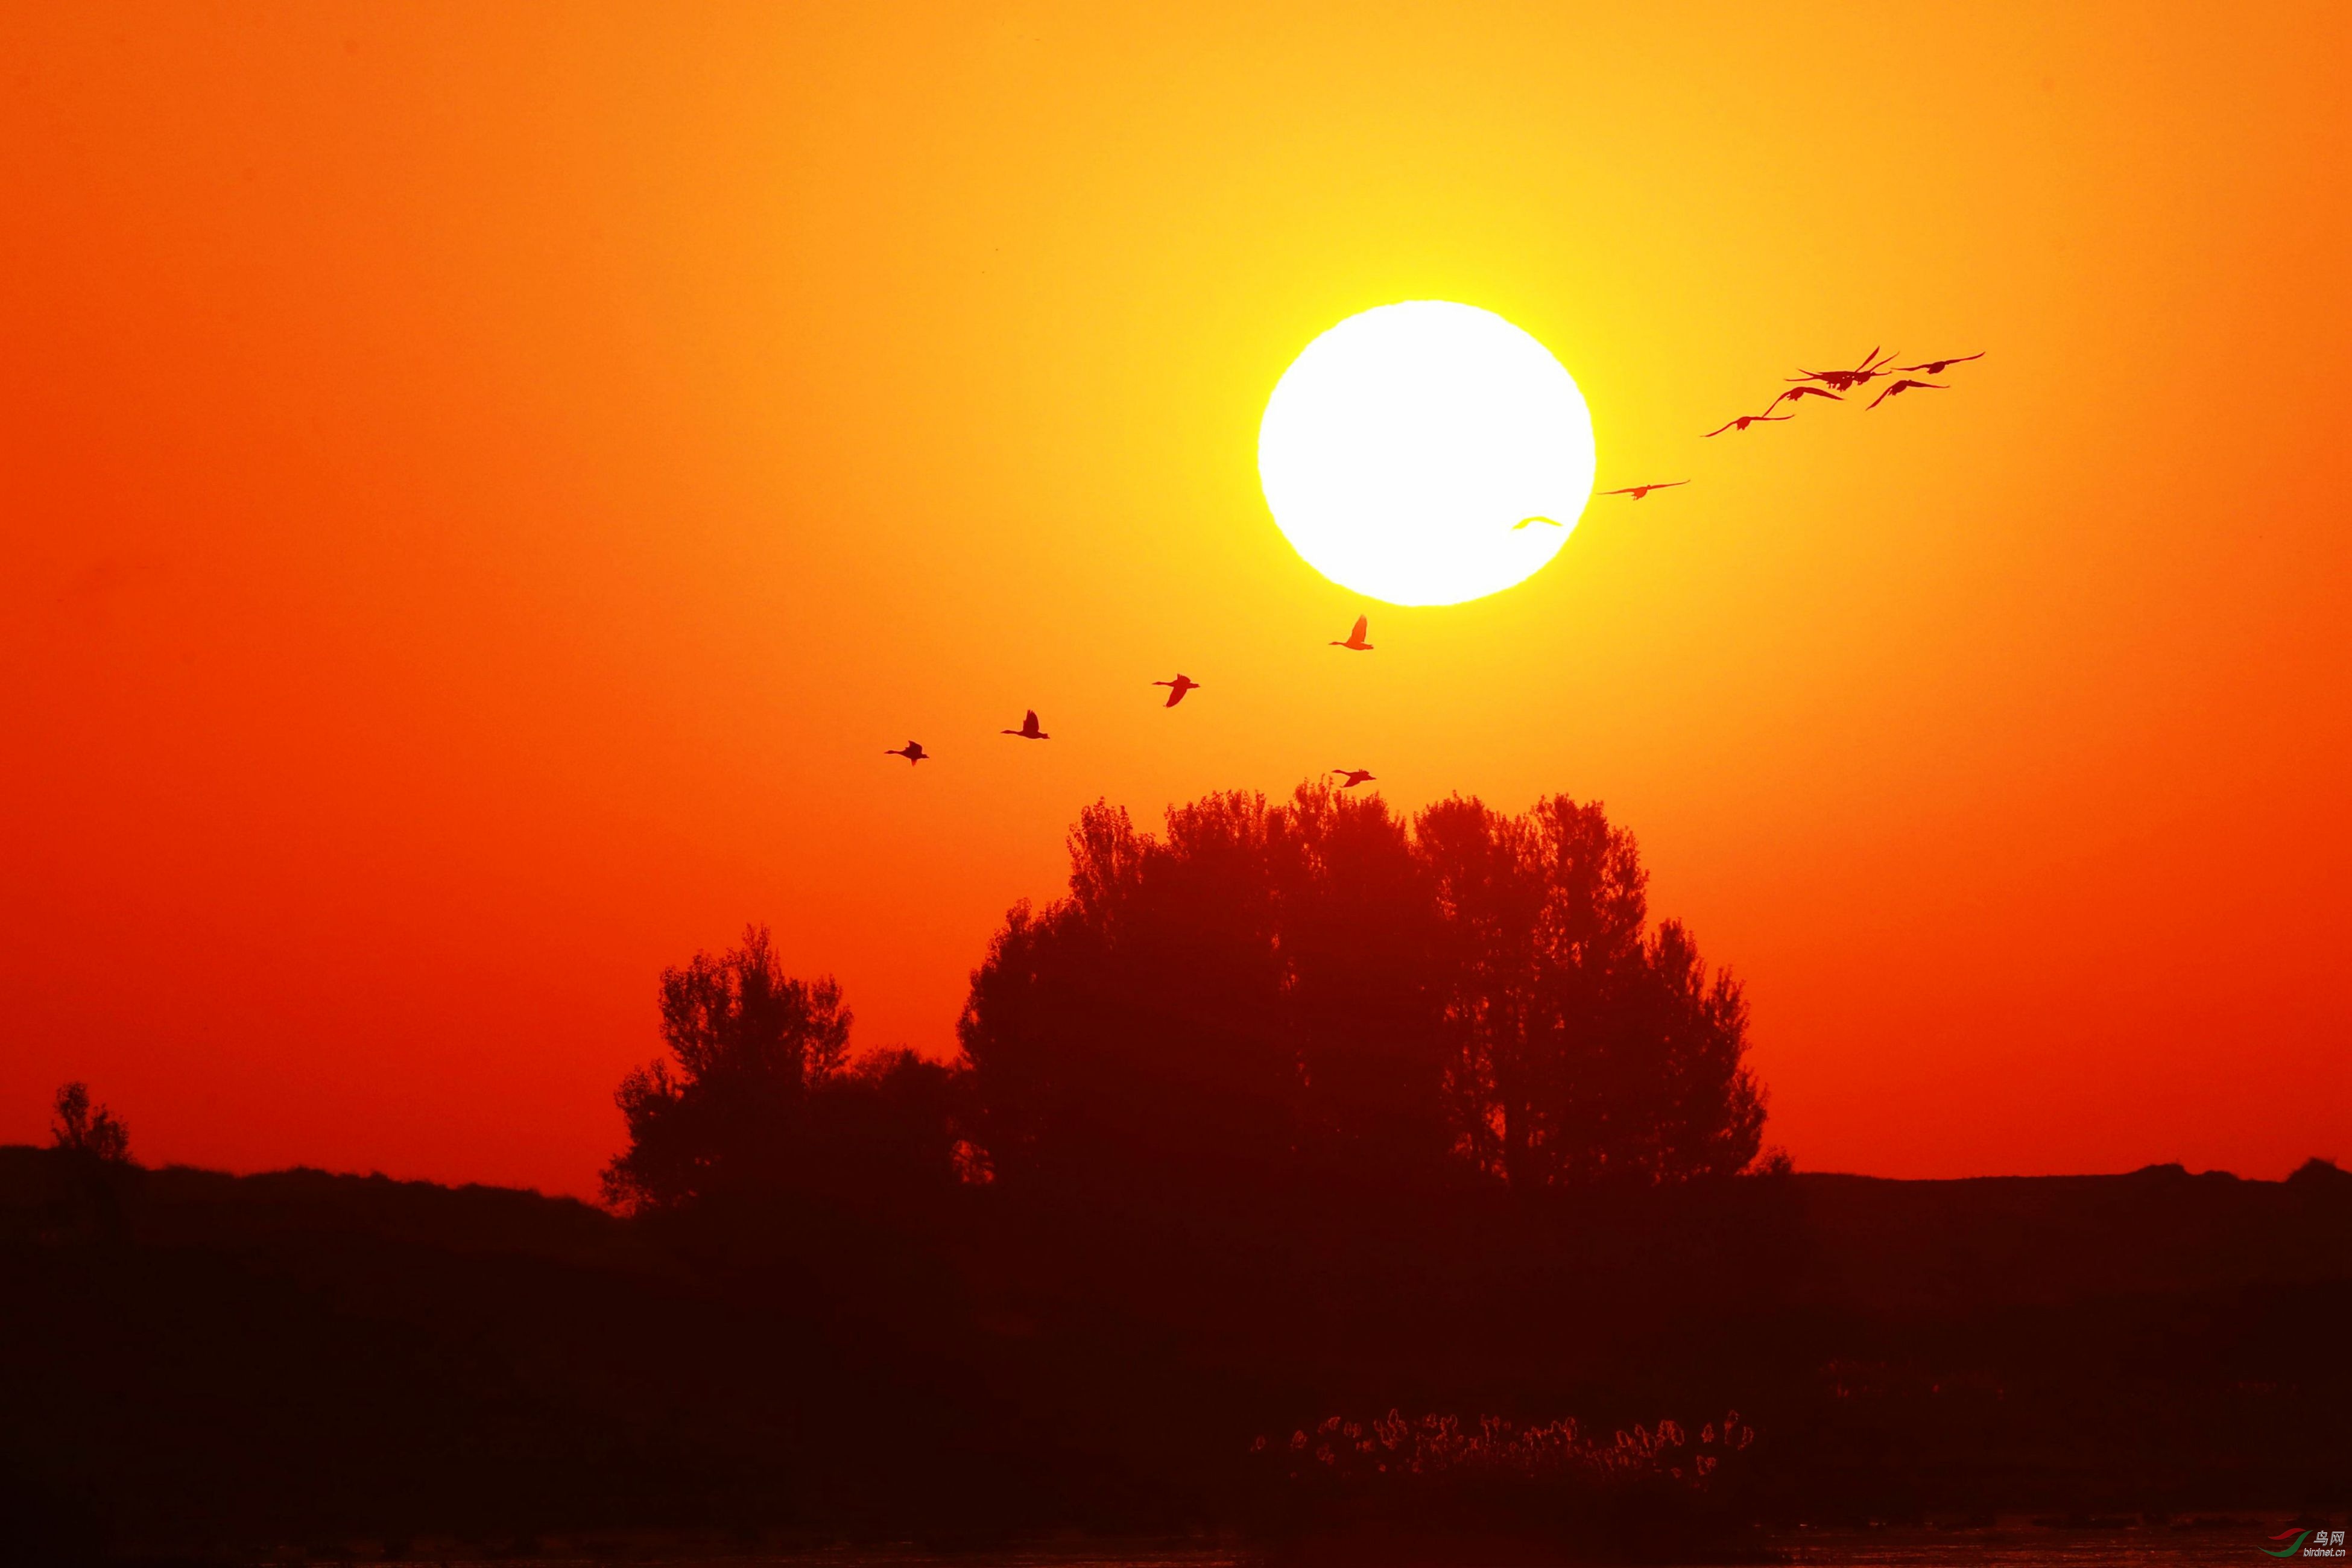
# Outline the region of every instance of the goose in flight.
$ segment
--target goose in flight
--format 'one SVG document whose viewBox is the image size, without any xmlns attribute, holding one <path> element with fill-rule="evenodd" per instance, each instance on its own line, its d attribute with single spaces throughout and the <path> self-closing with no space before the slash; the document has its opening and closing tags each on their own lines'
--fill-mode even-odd
<svg viewBox="0 0 2352 1568">
<path fill-rule="evenodd" d="M 1809 384 L 1801 384 L 1787 389 L 1776 396 L 1772 404 L 1768 405 L 1768 413 L 1781 401 L 1797 402 L 1807 396 L 1820 397 L 1833 401 L 1843 401 L 1840 394 L 1824 388 Z"/>
<path fill-rule="evenodd" d="M 1840 393 L 1863 385 L 1886 372 L 1878 349 L 1875 345 L 1860 367 L 1850 371 L 1843 370 L 1822 373 L 1801 370 L 1801 375 L 1788 379 L 1798 382 L 1817 381 Z M 1883 357 L 1888 361 L 1895 356 L 1890 353 Z"/>
<path fill-rule="evenodd" d="M 1171 680 L 1154 681 L 1150 684 L 1170 688 L 1170 694 L 1164 706 L 1171 708 L 1181 702 L 1188 692 L 1197 688 L 1202 684 L 1181 673 Z"/>
<path fill-rule="evenodd" d="M 1636 500 L 1643 500 L 1647 494 L 1656 489 L 1685 485 L 1691 481 L 1675 481 L 1654 482 L 1601 492 L 1605 495 L 1626 495 Z"/>
<path fill-rule="evenodd" d="M 1947 388 L 1939 384 L 1905 378 L 1898 379 L 1879 394 L 1869 406 L 1874 409 L 1881 403 L 1907 390 L 1916 389 L 1941 390 Z"/>
<path fill-rule="evenodd" d="M 1348 637 L 1344 640 L 1334 639 L 1328 645 L 1339 647 L 1357 651 L 1370 651 L 1374 647 L 1365 640 L 1368 629 L 1368 616 L 1360 616 Z"/>
<path fill-rule="evenodd" d="M 1717 429 L 1705 434 L 1708 438 L 1734 429 L 1744 431 L 1752 424 L 1758 422 L 1782 422 L 1793 417 L 1792 416 L 1774 416 L 1768 411 L 1764 414 L 1738 416 Z"/>
<path fill-rule="evenodd" d="M 1897 372 L 1906 373 L 1942 374 L 1952 364 L 1969 362 L 1985 357 L 1987 351 L 1980 351 L 1973 354 L 1930 361 L 1910 366 L 1894 367 Z"/>
<path fill-rule="evenodd" d="M 1363 769 L 1333 769 L 1328 772 L 1344 779 L 1341 789 L 1350 789 L 1375 779 L 1376 775 Z"/>
<path fill-rule="evenodd" d="M 1040 729 L 1038 717 L 1034 710 L 1025 710 L 1024 724 L 1020 729 L 1006 729 L 1000 731 L 1003 734 L 1032 740 L 1050 739 L 1050 735 Z"/>
<path fill-rule="evenodd" d="M 887 750 L 885 754 L 904 756 L 912 764 L 918 764 L 929 755 L 919 742 L 909 740 L 903 748 Z"/>
</svg>

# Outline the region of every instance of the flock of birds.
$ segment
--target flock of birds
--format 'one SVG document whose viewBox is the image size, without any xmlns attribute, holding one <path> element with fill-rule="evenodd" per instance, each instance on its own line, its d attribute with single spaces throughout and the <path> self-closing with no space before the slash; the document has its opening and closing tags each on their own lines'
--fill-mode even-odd
<svg viewBox="0 0 2352 1568">
<path fill-rule="evenodd" d="M 1888 381 L 1865 407 L 1874 409 L 1888 399 L 1914 390 L 1947 390 L 1949 384 L 1911 378 L 1944 374 L 1951 366 L 1984 358 L 1986 351 L 1930 360 L 1908 366 L 1890 366 L 1894 353 L 1883 354 L 1875 348 L 1853 370 L 1813 371 L 1802 369 L 1760 414 L 1738 416 L 1703 437 L 1711 437 L 1731 431 L 1745 432 L 1753 423 L 1787 421 L 1794 416 L 1773 413 L 1783 402 L 1799 406 L 1807 397 L 1843 402 L 1847 394 L 1864 390 L 1881 378 Z M 1163 707 L 1172 709 L 1202 684 L 1180 672 L 1171 679 L 1150 683 L 1169 689 Z M 1687 485 L 1689 479 L 1648 482 L 1600 492 L 1602 496 L 1624 496 L 1639 502 L 1655 490 Z M 1328 645 L 1356 652 L 1374 651 L 1368 639 L 1369 616 L 1359 616 L 1348 637 Z M 1031 741 L 1050 740 L 1034 710 L 1028 710 L 1020 727 L 1000 731 L 1003 735 Z M 1327 773 L 1342 780 L 1341 789 L 1352 789 L 1377 779 L 1374 773 L 1360 768 L 1333 768 Z M 909 740 L 903 747 L 888 749 L 884 754 L 903 757 L 914 765 L 931 757 L 919 742 Z M 1562 526 L 1555 518 L 1531 515 L 1511 525 L 1515 531 L 1537 523 Z"/>
<path fill-rule="evenodd" d="M 1875 347 L 1856 369 L 1820 372 L 1801 370 L 1800 375 L 1788 378 L 1793 384 L 1780 393 L 1760 414 L 1739 416 L 1705 435 L 1707 438 L 1731 431 L 1744 431 L 1758 422 L 1782 422 L 1794 416 L 1772 412 L 1784 401 L 1797 406 L 1807 397 L 1843 402 L 1845 393 L 1865 388 L 1883 376 L 1891 380 L 1866 406 L 1872 410 L 1890 398 L 1913 390 L 1946 390 L 1948 384 L 1910 378 L 1915 374 L 1942 375 L 1950 366 L 1983 358 L 1986 352 L 1932 360 L 1908 366 L 1890 367 L 1893 352 L 1882 357 Z"/>
<path fill-rule="evenodd" d="M 1152 685 L 1169 689 L 1163 707 L 1174 708 L 1202 684 L 1181 671 L 1171 679 L 1153 681 Z M 1360 615 L 1346 638 L 1332 639 L 1328 645 L 1358 652 L 1374 651 L 1374 646 L 1368 641 L 1369 616 Z M 1035 710 L 1026 710 L 1021 727 L 1001 730 L 1001 734 L 1031 741 L 1050 740 L 1052 735 L 1043 730 Z M 900 756 L 916 765 L 932 756 L 919 741 L 909 740 L 904 746 L 886 750 L 885 755 Z M 1340 788 L 1350 789 L 1375 780 L 1376 775 L 1363 769 L 1331 769 L 1330 773 L 1345 780 Z"/>
</svg>

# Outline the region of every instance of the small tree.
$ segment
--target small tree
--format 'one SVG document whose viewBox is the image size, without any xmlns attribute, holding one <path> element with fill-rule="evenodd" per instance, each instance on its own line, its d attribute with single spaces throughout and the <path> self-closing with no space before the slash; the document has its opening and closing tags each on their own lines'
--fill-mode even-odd
<svg viewBox="0 0 2352 1568">
<path fill-rule="evenodd" d="M 720 1192 L 788 1186 L 809 1158 L 810 1097 L 845 1068 L 852 1018 L 832 977 L 803 981 L 785 976 L 774 954 L 768 929 L 751 926 L 740 947 L 717 955 L 700 952 L 688 966 L 665 970 L 661 984 L 661 1030 L 671 1055 L 629 1073 L 615 1095 L 629 1131 L 630 1146 L 607 1165 L 603 1183 L 609 1201 L 635 1211 L 672 1207 Z"/>
<path fill-rule="evenodd" d="M 93 1108 L 87 1084 L 77 1080 L 59 1088 L 55 1098 L 56 1118 L 51 1130 L 54 1147 L 110 1163 L 126 1164 L 130 1163 L 128 1126 L 103 1105 Z"/>
</svg>

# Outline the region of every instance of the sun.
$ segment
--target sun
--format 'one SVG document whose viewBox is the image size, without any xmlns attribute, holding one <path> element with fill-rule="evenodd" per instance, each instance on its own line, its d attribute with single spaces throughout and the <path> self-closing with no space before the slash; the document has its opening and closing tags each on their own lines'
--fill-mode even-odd
<svg viewBox="0 0 2352 1568">
<path fill-rule="evenodd" d="M 1525 580 L 1556 555 L 1589 500 L 1596 467 L 1590 412 L 1573 377 L 1538 340 L 1493 312 L 1452 301 L 1413 300 L 1380 307 L 1348 318 L 1314 339 L 1290 365 L 1270 396 L 1260 426 L 1258 457 L 1263 490 L 1278 526 L 1297 552 L 1320 574 L 1342 586 L 1399 605 L 1452 605 L 1492 594 Z"/>
</svg>

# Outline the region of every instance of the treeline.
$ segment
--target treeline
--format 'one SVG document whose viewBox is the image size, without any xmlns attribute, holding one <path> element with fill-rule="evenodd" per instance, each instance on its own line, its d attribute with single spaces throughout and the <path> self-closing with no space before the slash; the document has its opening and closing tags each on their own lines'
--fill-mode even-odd
<svg viewBox="0 0 2352 1568">
<path fill-rule="evenodd" d="M 1745 1000 L 1677 921 L 1651 922 L 1638 847 L 1598 806 L 1555 796 L 1516 816 L 1457 796 L 1405 819 L 1380 801 L 1308 784 L 1286 801 L 1230 792 L 1174 807 L 1155 834 L 1106 804 L 1086 810 L 1071 832 L 1068 894 L 1012 910 L 972 976 L 954 1063 L 852 1049 L 852 1013 L 833 979 L 793 974 L 764 929 L 663 973 L 658 1014 L 666 1052 L 619 1086 L 629 1141 L 604 1172 L 607 1200 L 732 1295 L 816 1326 L 855 1388 L 824 1419 L 923 1450 L 902 1460 L 933 1499 L 955 1495 L 967 1519 L 1081 1517 L 1108 1529 L 1235 1520 L 1245 1505 L 1228 1494 L 1251 1436 L 1346 1406 L 1651 1421 L 1698 1413 L 1658 1399 L 1719 1398 L 1716 1389 L 1652 1383 L 1572 1405 L 1620 1346 L 1733 1279 L 1761 1281 L 1781 1230 L 1761 1145 L 1765 1099 L 1748 1067 Z"/>
<path fill-rule="evenodd" d="M 532 1532 L 723 1526 L 741 1540 L 987 1542 L 1066 1526 L 1118 1533 L 1242 1530 L 1270 1542 L 1328 1532 L 1353 1563 L 1415 1538 L 1516 1520 L 1549 1553 L 1743 1551 L 1750 1521 L 1975 1518 L 1992 1512 L 2340 1506 L 2352 1450 L 2338 1412 L 2352 1393 L 2352 1178 L 2317 1161 L 2283 1184 L 2155 1171 L 2130 1177 L 1914 1184 L 1797 1174 L 1767 1151 L 1740 990 L 1674 921 L 1652 921 L 1637 847 L 1598 807 L 1554 797 L 1517 816 L 1456 798 L 1413 816 L 1311 785 L 1285 801 L 1222 794 L 1175 808 L 1157 833 L 1098 805 L 1075 826 L 1067 895 L 1011 911 L 973 974 L 954 1063 L 854 1049 L 851 1010 L 832 980 L 796 974 L 761 929 L 660 977 L 661 1055 L 619 1086 L 628 1140 L 604 1173 L 610 1208 L 302 1173 L 238 1179 L 131 1165 L 122 1123 L 68 1085 L 49 1151 L 0 1151 L 0 1561 L 25 1520 L 45 1524 L 37 1557 L 337 1534 L 511 1542 Z M 1484 1434 L 1475 1451 L 1412 1440 L 1424 1469 L 1388 1480 L 1404 1437 L 1423 1431 Z"/>
<path fill-rule="evenodd" d="M 792 1189 L 855 1202 L 918 1201 L 973 1182 L 1125 1205 L 1207 1203 L 1304 1185 L 1438 1192 L 1482 1186 L 1536 1193 L 1719 1180 L 1758 1165 L 1764 1098 L 1747 1065 L 1747 1008 L 1737 982 L 1707 964 L 1679 921 L 1650 922 L 1637 846 L 1595 805 L 1555 796 L 1516 816 L 1457 796 L 1404 820 L 1381 801 L 1309 784 L 1279 805 L 1254 793 L 1218 794 L 1170 810 L 1164 834 L 1139 832 L 1125 811 L 1098 804 L 1072 830 L 1069 894 L 1041 909 L 1015 906 L 975 974 L 959 1028 L 964 1060 L 944 1067 L 902 1052 L 851 1062 L 848 1012 L 833 981 L 788 976 L 764 930 L 664 975 L 660 1017 L 669 1056 L 629 1076 L 618 1094 L 631 1142 L 606 1171 L 607 1194 L 624 1208 L 652 1212 Z"/>
</svg>

